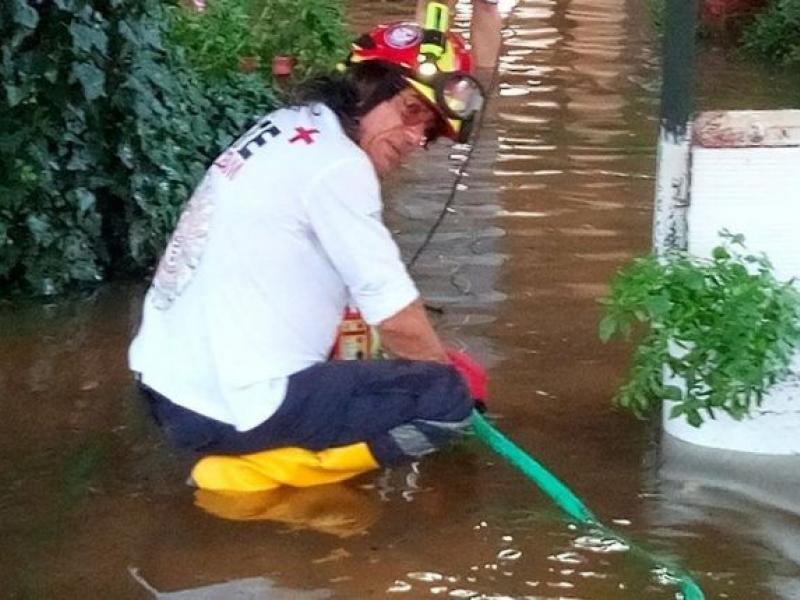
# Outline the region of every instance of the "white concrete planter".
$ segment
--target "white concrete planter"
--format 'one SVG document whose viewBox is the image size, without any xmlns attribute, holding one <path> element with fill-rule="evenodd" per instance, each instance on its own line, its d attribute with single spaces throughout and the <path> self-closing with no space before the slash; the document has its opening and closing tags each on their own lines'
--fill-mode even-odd
<svg viewBox="0 0 800 600">
<path fill-rule="evenodd" d="M 719 244 L 718 232 L 723 229 L 744 234 L 748 251 L 765 253 L 773 263 L 779 280 L 800 279 L 800 185 L 800 110 L 785 111 L 744 111 L 705 113 L 698 116 L 693 126 L 690 202 L 688 213 L 688 250 L 696 256 L 709 256 L 713 247 Z M 793 367 L 794 374 L 789 380 L 774 387 L 749 419 L 737 421 L 720 412 L 716 420 L 705 420 L 699 429 L 691 426 L 683 418 L 669 419 L 670 403 L 665 403 L 663 419 L 666 433 L 691 443 L 708 447 L 767 454 L 800 454 L 800 353 L 795 356 Z"/>
<path fill-rule="evenodd" d="M 684 416 L 673 419 L 668 418 L 673 402 L 664 402 L 663 424 L 665 432 L 684 441 L 706 447 L 757 453 L 779 455 L 800 454 L 800 378 L 796 375 L 789 380 L 773 387 L 763 402 L 761 407 L 755 407 L 750 417 L 738 422 L 722 411 L 715 411 L 717 419 L 711 420 L 703 412 L 704 422 L 698 429 L 687 423 Z M 800 359 L 796 355 L 794 363 L 795 374 L 800 370 Z"/>
</svg>

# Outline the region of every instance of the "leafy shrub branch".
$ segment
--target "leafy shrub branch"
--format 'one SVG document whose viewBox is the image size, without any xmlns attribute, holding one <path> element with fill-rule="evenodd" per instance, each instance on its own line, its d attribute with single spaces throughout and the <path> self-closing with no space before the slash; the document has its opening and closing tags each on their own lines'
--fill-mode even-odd
<svg viewBox="0 0 800 600">
<path fill-rule="evenodd" d="M 604 342 L 616 335 L 628 338 L 639 323 L 646 329 L 635 351 L 627 379 L 615 395 L 615 403 L 643 417 L 667 399 L 674 402 L 670 418 L 684 416 L 691 425 L 699 427 L 706 417 L 715 418 L 715 411 L 722 410 L 737 420 L 746 416 L 752 407 L 760 405 L 768 388 L 786 376 L 796 347 L 800 344 L 800 294 L 793 282 L 783 283 L 775 279 L 773 266 L 765 256 L 746 253 L 743 236 L 722 232 L 723 243 L 714 249 L 710 260 L 693 257 L 684 252 L 674 252 L 661 259 L 651 256 L 636 259 L 618 272 L 612 283 L 609 295 L 603 300 L 604 315 L 599 324 L 599 336 Z"/>
<path fill-rule="evenodd" d="M 800 0 L 773 0 L 767 6 L 744 31 L 742 40 L 745 48 L 752 53 L 765 59 L 779 64 L 800 66 Z"/>
<path fill-rule="evenodd" d="M 345 28 L 340 0 L 305 0 L 301 3 L 294 0 L 210 0 L 204 12 L 188 11 L 179 6 L 170 9 L 173 22 L 169 35 L 172 42 L 186 50 L 186 54 L 192 65 L 202 73 L 213 77 L 223 75 L 237 69 L 244 59 L 255 58 L 261 73 L 269 76 L 272 58 L 277 55 L 288 55 L 296 58 L 298 75 L 303 76 L 315 71 L 329 69 L 345 57 L 348 47 L 349 37 Z"/>
<path fill-rule="evenodd" d="M 762 60 L 785 66 L 800 66 L 800 0 L 770 0 L 765 6 L 754 13 L 750 11 L 735 15 L 724 39 L 732 38 L 749 55 Z M 665 25 L 666 0 L 644 0 L 654 28 L 662 33 Z M 713 38 L 712 30 L 705 26 L 702 19 L 698 24 L 698 35 L 702 38 Z M 700 8 L 710 0 L 706 0 L 699 3 Z"/>
<path fill-rule="evenodd" d="M 0 292 L 21 286 L 39 293 L 56 293 L 75 282 L 94 282 L 118 272 L 141 272 L 153 264 L 177 218 L 180 208 L 212 159 L 247 127 L 252 119 L 276 106 L 275 96 L 263 76 L 241 73 L 231 63 L 217 69 L 202 68 L 191 48 L 181 45 L 178 33 L 185 10 L 158 0 L 49 0 L 45 2 L 0 1 L 0 177 Z M 305 30 L 295 41 L 298 55 L 321 57 L 342 39 L 333 34 L 344 30 L 341 19 L 327 23 L 319 31 Z M 292 14 L 326 6 L 334 0 L 314 0 Z M 207 29 L 217 27 L 212 17 L 201 23 Z M 267 5 L 288 4 L 287 0 L 262 0 Z M 331 19 L 337 15 L 328 11 L 318 17 Z M 229 0 L 214 0 L 213 5 L 226 5 Z M 220 37 L 234 35 L 222 30 Z"/>
</svg>

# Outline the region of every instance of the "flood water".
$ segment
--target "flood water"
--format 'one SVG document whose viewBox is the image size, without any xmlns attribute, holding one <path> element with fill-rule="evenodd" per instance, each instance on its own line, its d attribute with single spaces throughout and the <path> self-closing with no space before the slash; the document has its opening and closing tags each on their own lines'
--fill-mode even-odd
<svg viewBox="0 0 800 600">
<path fill-rule="evenodd" d="M 468 349 L 491 367 L 490 411 L 498 426 L 566 482 L 604 522 L 655 553 L 687 568 L 711 599 L 800 599 L 800 465 L 795 458 L 753 457 L 694 449 L 662 437 L 657 427 L 613 410 L 610 399 L 623 376 L 630 348 L 620 344 L 603 345 L 597 340 L 598 302 L 613 271 L 627 259 L 649 249 L 658 104 L 659 48 L 642 5 L 632 0 L 521 0 L 510 16 L 495 91 L 475 149 L 434 147 L 387 184 L 387 219 L 409 261 L 418 252 L 468 155 L 469 163 L 445 220 L 411 267 L 445 339 Z M 11 598 L 512 598 L 590 600 L 642 600 L 675 598 L 676 590 L 639 557 L 570 523 L 536 487 L 475 440 L 412 466 L 375 473 L 341 485 L 225 499 L 196 493 L 184 484 L 189 463 L 165 446 L 137 403 L 126 367 L 125 349 L 137 321 L 142 284 L 114 283 L 90 293 L 43 303 L 8 301 L 0 303 L 0 396 L 4 412 L 0 425 L 0 595 Z M 797 76 L 729 62 L 722 51 L 706 51 L 697 59 L 699 108 L 774 108 L 798 105 L 800 85 Z M 354 29 L 409 14 L 412 2 L 368 1 L 346 3 Z"/>
</svg>

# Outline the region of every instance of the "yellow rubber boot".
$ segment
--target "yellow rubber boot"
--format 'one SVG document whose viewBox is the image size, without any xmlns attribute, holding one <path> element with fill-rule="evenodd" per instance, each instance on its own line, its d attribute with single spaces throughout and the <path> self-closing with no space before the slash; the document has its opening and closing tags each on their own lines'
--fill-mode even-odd
<svg viewBox="0 0 800 600">
<path fill-rule="evenodd" d="M 196 486 L 202 489 L 224 491 L 252 492 L 270 490 L 285 485 L 296 487 L 307 487 L 341 481 L 379 467 L 366 443 L 361 442 L 347 446 L 332 448 L 317 452 L 295 447 L 281 448 L 238 456 L 218 455 L 207 456 L 198 461 L 192 471 L 191 476 Z"/>
</svg>

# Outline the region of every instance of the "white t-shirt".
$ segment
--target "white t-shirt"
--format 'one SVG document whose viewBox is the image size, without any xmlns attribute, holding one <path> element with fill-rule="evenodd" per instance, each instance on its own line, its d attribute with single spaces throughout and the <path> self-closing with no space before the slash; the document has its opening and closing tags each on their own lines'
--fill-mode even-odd
<svg viewBox="0 0 800 600">
<path fill-rule="evenodd" d="M 129 350 L 129 367 L 140 374 L 144 383 L 177 404 L 214 419 L 234 425 L 240 431 L 251 429 L 273 415 L 284 398 L 288 376 L 328 358 L 346 303 L 354 303 L 368 323 L 377 324 L 411 304 L 419 295 L 403 264 L 398 249 L 381 219 L 380 185 L 369 157 L 345 135 L 335 114 L 323 105 L 293 109 L 283 109 L 266 116 L 215 161 L 183 212 L 145 298 L 142 325 Z"/>
</svg>

